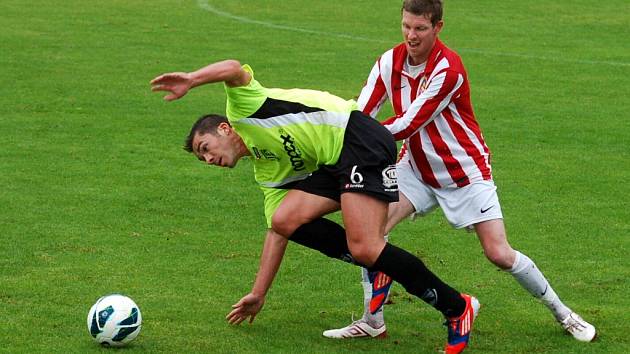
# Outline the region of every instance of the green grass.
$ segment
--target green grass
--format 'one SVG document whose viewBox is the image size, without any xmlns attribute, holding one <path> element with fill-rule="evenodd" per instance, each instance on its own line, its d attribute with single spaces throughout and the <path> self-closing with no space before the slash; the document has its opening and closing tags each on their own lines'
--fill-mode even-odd
<svg viewBox="0 0 630 354">
<path fill-rule="evenodd" d="M 445 334 L 439 314 L 395 286 L 394 305 L 386 307 L 390 338 L 383 341 L 332 341 L 321 338 L 321 330 L 348 323 L 351 312 L 360 313 L 361 295 L 358 270 L 293 245 L 254 325 L 231 327 L 223 320 L 231 305 L 251 288 L 265 231 L 261 196 L 254 184 L 249 160 L 230 171 L 204 166 L 180 149 L 184 137 L 197 115 L 224 110 L 224 95 L 219 85 L 197 89 L 182 100 L 167 104 L 149 90 L 148 80 L 163 72 L 192 70 L 219 59 L 236 58 L 253 66 L 261 83 L 273 87 L 305 87 L 325 90 L 349 98 L 357 95 L 376 57 L 399 41 L 399 1 L 298 1 L 294 0 L 82 1 L 1 1 L 0 6 L 0 147 L 0 353 L 103 352 L 88 336 L 84 317 L 94 301 L 103 294 L 122 291 L 140 304 L 145 323 L 139 339 L 123 352 L 205 353 L 352 352 L 434 352 L 442 346 Z M 450 228 L 439 212 L 415 222 L 404 222 L 392 234 L 391 241 L 421 256 L 435 272 L 458 289 L 476 294 L 483 305 L 469 352 L 621 353 L 630 351 L 627 329 L 629 314 L 630 187 L 630 125 L 627 118 L 630 107 L 630 4 L 624 0 L 531 2 L 447 0 L 442 40 L 462 55 L 468 69 L 476 112 L 493 155 L 493 165 L 511 243 L 535 260 L 565 302 L 598 327 L 599 341 L 582 345 L 564 334 L 543 306 L 485 260 L 475 237 Z M 216 15 L 207 6 L 238 16 L 284 27 L 279 28 Z"/>
</svg>

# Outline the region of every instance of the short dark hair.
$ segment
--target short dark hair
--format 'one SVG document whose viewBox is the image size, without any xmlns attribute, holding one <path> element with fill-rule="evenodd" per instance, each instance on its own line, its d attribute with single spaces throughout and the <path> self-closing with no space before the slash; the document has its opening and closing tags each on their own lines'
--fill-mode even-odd
<svg viewBox="0 0 630 354">
<path fill-rule="evenodd" d="M 429 17 L 432 24 L 434 26 L 440 21 L 442 20 L 443 6 L 442 0 L 404 0 L 401 11 L 406 11 L 414 15 L 420 16 L 424 15 Z"/>
<path fill-rule="evenodd" d="M 224 122 L 229 125 L 228 119 L 224 116 L 216 114 L 206 114 L 208 115 L 201 116 L 193 125 L 188 136 L 187 136 L 183 149 L 189 152 L 193 152 L 192 142 L 196 133 L 203 134 L 209 133 L 217 136 L 217 129 L 220 124 Z"/>
</svg>

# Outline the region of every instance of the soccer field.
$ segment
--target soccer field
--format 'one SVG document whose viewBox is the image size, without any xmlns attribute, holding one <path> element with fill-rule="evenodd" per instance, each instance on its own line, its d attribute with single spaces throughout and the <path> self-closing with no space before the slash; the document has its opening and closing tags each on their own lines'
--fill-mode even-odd
<svg viewBox="0 0 630 354">
<path fill-rule="evenodd" d="M 332 341 L 321 336 L 323 330 L 348 324 L 352 315 L 361 316 L 362 301 L 359 269 L 291 244 L 264 308 L 252 325 L 230 326 L 224 319 L 232 304 L 251 289 L 265 232 L 261 194 L 253 180 L 252 163 L 247 159 L 230 171 L 203 165 L 181 148 L 194 119 L 205 113 L 224 112 L 226 98 L 220 84 L 196 89 L 180 100 L 169 104 L 150 91 L 149 80 L 163 72 L 193 70 L 216 60 L 235 58 L 254 67 L 258 81 L 269 87 L 320 89 L 349 99 L 357 96 L 377 56 L 400 41 L 400 1 L 194 0 L 0 1 L 0 267 L 0 353 L 80 353 L 105 352 L 90 337 L 85 324 L 89 308 L 102 294 L 125 293 L 139 304 L 144 322 L 142 332 L 124 353 L 331 353 L 436 352 L 442 348 L 447 336 L 439 313 L 394 284 L 392 305 L 386 306 L 388 340 Z M 630 2 L 626 0 L 488 1 L 445 0 L 445 25 L 440 38 L 461 55 L 468 71 L 475 111 L 489 147 L 510 242 L 536 262 L 565 303 L 598 328 L 598 341 L 584 345 L 565 334 L 544 306 L 486 260 L 475 236 L 451 228 L 439 211 L 427 217 L 399 224 L 389 240 L 420 256 L 435 273 L 461 291 L 476 295 L 482 304 L 468 351 L 474 353 L 629 353 L 630 261 Z"/>
</svg>

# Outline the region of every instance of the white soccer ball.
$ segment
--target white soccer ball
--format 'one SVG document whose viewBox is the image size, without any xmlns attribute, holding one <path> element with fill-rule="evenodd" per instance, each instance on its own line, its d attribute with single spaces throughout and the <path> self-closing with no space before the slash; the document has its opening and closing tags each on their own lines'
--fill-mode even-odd
<svg viewBox="0 0 630 354">
<path fill-rule="evenodd" d="M 134 340 L 138 335 L 141 329 L 142 321 L 141 313 L 139 308 L 133 300 L 121 294 L 112 294 L 99 298 L 91 308 L 87 317 L 87 326 L 90 334 L 96 342 L 106 346 L 123 346 Z"/>
</svg>

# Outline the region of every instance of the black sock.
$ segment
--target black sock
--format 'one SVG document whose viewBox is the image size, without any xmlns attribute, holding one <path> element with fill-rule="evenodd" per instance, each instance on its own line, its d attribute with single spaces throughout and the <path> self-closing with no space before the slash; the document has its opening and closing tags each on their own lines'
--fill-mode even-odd
<svg viewBox="0 0 630 354">
<path fill-rule="evenodd" d="M 448 317 L 454 317 L 462 314 L 466 306 L 465 301 L 461 298 L 460 293 L 443 282 L 425 266 L 421 260 L 406 251 L 388 243 L 383 250 L 375 263 L 370 269 L 371 272 L 377 270 L 383 272 L 402 285 L 406 290 L 434 307 Z M 341 225 L 324 218 L 319 218 L 307 224 L 301 225 L 292 235 L 289 240 L 322 253 L 329 257 L 342 260 L 351 263 L 362 266 L 355 262 L 348 249 L 345 230 Z"/>
<path fill-rule="evenodd" d="M 329 257 L 342 260 L 351 263 L 356 264 L 351 255 L 347 245 L 345 230 L 342 226 L 334 222 L 324 218 L 319 218 L 309 223 L 301 225 L 291 236 L 289 240 L 309 248 L 319 251 Z"/>
<path fill-rule="evenodd" d="M 387 243 L 385 247 L 374 264 L 369 271 L 378 270 L 386 274 L 399 283 L 410 293 L 420 298 L 441 312 L 447 317 L 453 317 L 460 316 L 464 312 L 466 304 L 460 293 L 443 282 L 425 266 L 421 260 L 413 255 L 402 249 Z"/>
</svg>

